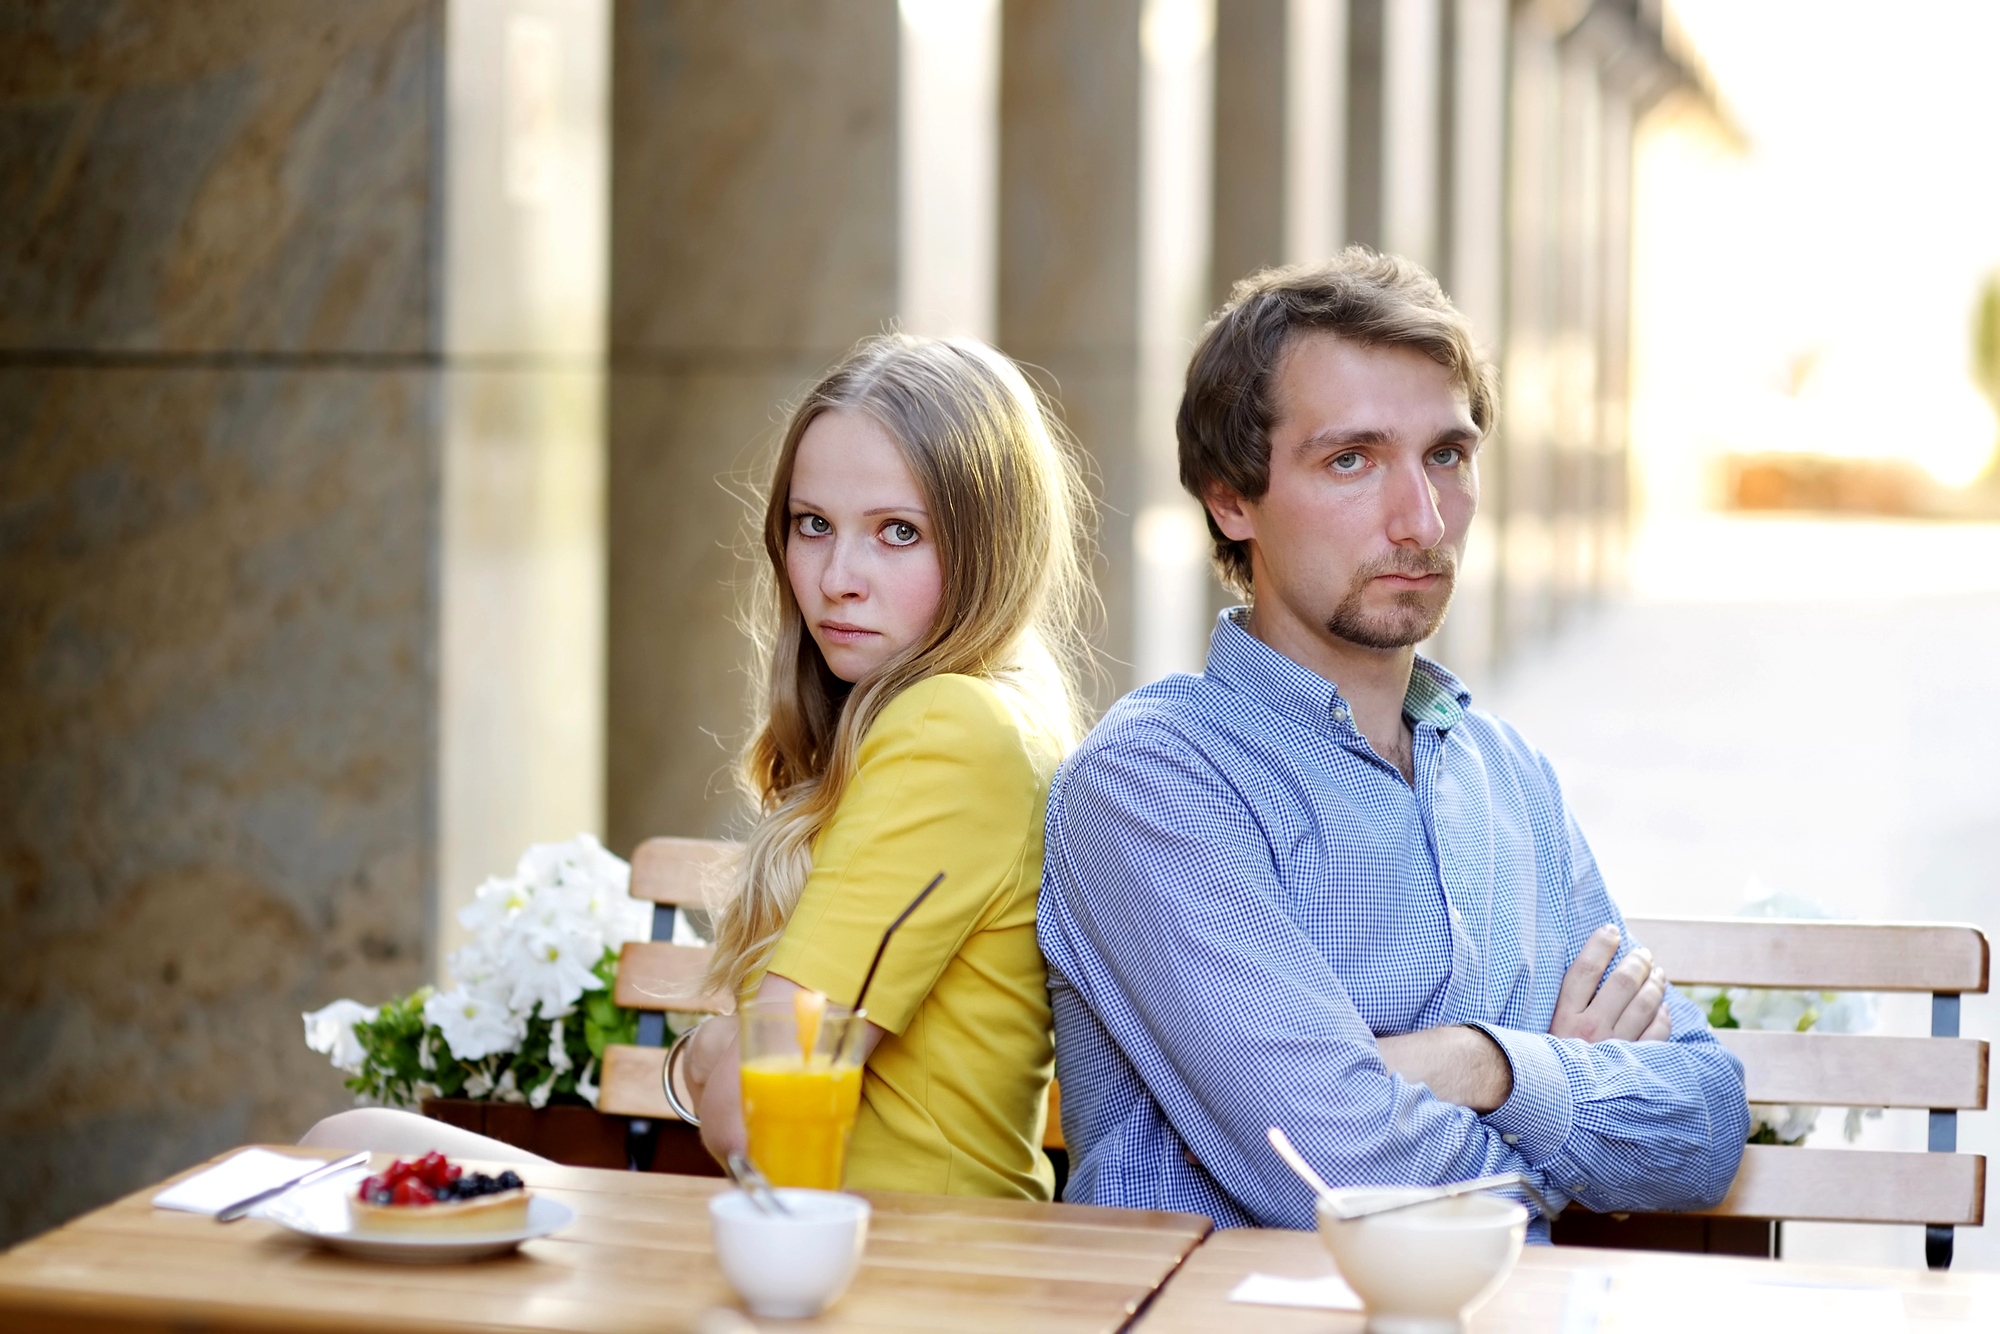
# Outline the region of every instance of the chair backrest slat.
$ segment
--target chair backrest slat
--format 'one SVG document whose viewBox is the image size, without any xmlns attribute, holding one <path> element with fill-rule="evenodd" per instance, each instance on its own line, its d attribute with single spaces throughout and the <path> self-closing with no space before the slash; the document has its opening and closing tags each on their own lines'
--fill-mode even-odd
<svg viewBox="0 0 2000 1334">
<path fill-rule="evenodd" d="M 706 1013 L 730 1013 L 733 1009 L 733 999 L 722 993 L 701 993 L 697 989 L 713 952 L 708 947 L 676 945 L 664 942 L 629 942 L 622 947 L 613 994 L 616 1004 L 634 1010 Z"/>
<path fill-rule="evenodd" d="M 1889 992 L 1982 993 L 1988 990 L 1989 954 L 1986 938 L 1976 927 L 1953 924 L 1890 924 L 1746 919 L 1634 918 L 1627 923 L 1634 938 L 1652 949 L 1656 959 L 1676 984 Z"/>
<path fill-rule="evenodd" d="M 1739 1172 L 1726 1199 L 1708 1215 L 1843 1222 L 1910 1223 L 1977 1226 L 1984 1218 L 1985 1158 L 1975 1154 L 1868 1151 L 1821 1151 L 1774 1145 L 1747 1145 Z"/>
<path fill-rule="evenodd" d="M 1840 1106 L 1979 1110 L 1987 1107 L 1988 1044 L 1978 1040 L 1788 1033 L 1736 1029 L 1718 1031 L 1715 1036 L 1744 1062 L 1747 1096 L 1751 1102 Z"/>
<path fill-rule="evenodd" d="M 679 1120 L 666 1101 L 662 1086 L 665 1051 L 660 1048 L 620 1045 L 610 1045 L 605 1048 L 599 1083 L 598 1111 L 609 1115 L 671 1121 Z"/>
<path fill-rule="evenodd" d="M 706 880 L 737 854 L 741 845 L 728 841 L 664 836 L 649 838 L 638 846 L 631 860 L 632 872 L 629 893 L 635 898 L 676 907 L 707 907 Z"/>
</svg>

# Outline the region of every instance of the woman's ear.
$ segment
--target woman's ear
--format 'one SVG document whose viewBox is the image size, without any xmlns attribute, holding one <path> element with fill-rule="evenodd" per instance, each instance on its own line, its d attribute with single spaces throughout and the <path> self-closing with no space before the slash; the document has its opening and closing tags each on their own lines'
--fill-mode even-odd
<svg viewBox="0 0 2000 1334">
<path fill-rule="evenodd" d="M 1220 482 L 1213 482 L 1204 491 L 1204 504 L 1209 514 L 1224 536 L 1232 541 L 1246 541 L 1255 539 L 1255 519 L 1253 507 L 1232 489 Z"/>
</svg>

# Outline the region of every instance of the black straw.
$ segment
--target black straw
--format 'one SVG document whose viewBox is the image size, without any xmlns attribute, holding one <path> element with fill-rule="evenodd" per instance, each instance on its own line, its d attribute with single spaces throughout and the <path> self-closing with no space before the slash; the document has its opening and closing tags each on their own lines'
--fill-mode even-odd
<svg viewBox="0 0 2000 1334">
<path fill-rule="evenodd" d="M 892 936 L 945 878 L 945 872 L 940 871 L 889 926 L 884 934 L 852 1008 L 853 1016 L 859 1018 L 864 1012 L 864 1002 L 874 976 Z"/>
</svg>

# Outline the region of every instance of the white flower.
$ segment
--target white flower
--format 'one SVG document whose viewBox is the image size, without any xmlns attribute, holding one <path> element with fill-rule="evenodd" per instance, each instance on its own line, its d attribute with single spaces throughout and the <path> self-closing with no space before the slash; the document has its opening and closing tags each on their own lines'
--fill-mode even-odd
<svg viewBox="0 0 2000 1334">
<path fill-rule="evenodd" d="M 559 1073 L 566 1072 L 573 1068 L 573 1063 L 567 1052 L 564 1040 L 564 1017 L 557 1017 L 552 1024 L 548 1057 L 553 1070 Z"/>
<path fill-rule="evenodd" d="M 547 1078 L 528 1093 L 527 1100 L 530 1107 L 539 1110 L 546 1105 L 552 1093 L 557 1076 L 553 1071 Z"/>
<path fill-rule="evenodd" d="M 521 1039 L 525 1025 L 500 998 L 491 994 L 487 988 L 460 988 L 434 995 L 424 1005 L 425 1020 L 440 1029 L 454 1057 L 461 1060 L 476 1060 L 495 1053 L 514 1049 Z"/>
<path fill-rule="evenodd" d="M 1751 1108 L 1753 1131 L 1761 1126 L 1770 1128 L 1780 1144 L 1794 1145 L 1800 1142 L 1813 1130 L 1822 1109 L 1818 1106 L 1802 1105 L 1769 1105 L 1753 1104 Z"/>
<path fill-rule="evenodd" d="M 329 1055 L 334 1067 L 349 1073 L 359 1073 L 367 1054 L 355 1032 L 355 1024 L 375 1020 L 378 1010 L 349 999 L 341 999 L 315 1012 L 302 1014 L 307 1044 L 314 1051 Z"/>
<path fill-rule="evenodd" d="M 579 1075 L 576 1084 L 576 1091 L 593 1109 L 597 1106 L 600 1090 L 594 1079 L 597 1068 L 597 1058 L 593 1056 Z"/>
<path fill-rule="evenodd" d="M 549 931 L 533 933 L 519 940 L 506 971 L 511 982 L 508 1003 L 520 1016 L 528 1016 L 539 1005 L 544 1015 L 570 1009 L 586 990 L 602 989 L 603 984 L 591 970 L 603 953 L 601 947 L 594 950 L 571 934 Z"/>
<path fill-rule="evenodd" d="M 499 1102 L 517 1104 L 523 1103 L 526 1099 L 516 1083 L 514 1070 L 510 1067 L 502 1073 L 492 1090 L 492 1099 Z"/>
</svg>

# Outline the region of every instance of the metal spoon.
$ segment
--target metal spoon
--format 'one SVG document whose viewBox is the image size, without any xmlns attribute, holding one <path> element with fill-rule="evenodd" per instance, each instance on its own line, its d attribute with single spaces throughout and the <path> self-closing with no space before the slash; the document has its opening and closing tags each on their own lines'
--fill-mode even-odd
<svg viewBox="0 0 2000 1334">
<path fill-rule="evenodd" d="M 1553 1219 L 1560 1213 L 1522 1173 L 1504 1173 L 1418 1190 L 1397 1187 L 1336 1190 L 1328 1185 L 1299 1153 L 1281 1129 L 1274 1126 L 1267 1131 L 1267 1138 L 1282 1160 L 1324 1200 L 1332 1216 L 1345 1221 L 1392 1212 L 1437 1200 L 1497 1189 L 1517 1188 L 1526 1195 L 1545 1219 Z"/>
<path fill-rule="evenodd" d="M 764 1176 L 742 1151 L 731 1151 L 724 1164 L 731 1177 L 756 1208 L 768 1215 L 790 1217 L 794 1214 Z"/>
</svg>

